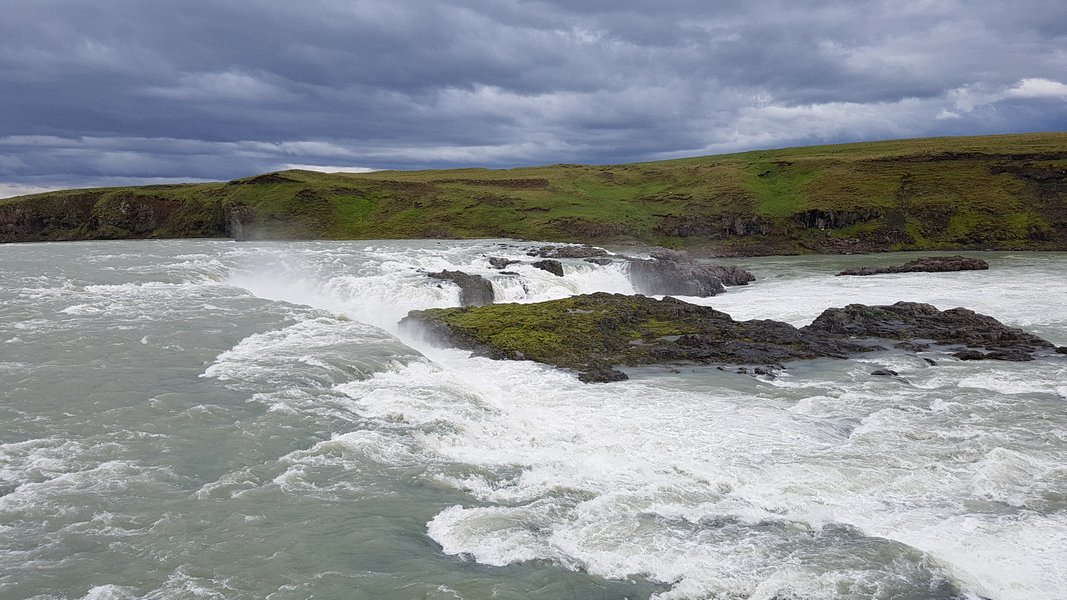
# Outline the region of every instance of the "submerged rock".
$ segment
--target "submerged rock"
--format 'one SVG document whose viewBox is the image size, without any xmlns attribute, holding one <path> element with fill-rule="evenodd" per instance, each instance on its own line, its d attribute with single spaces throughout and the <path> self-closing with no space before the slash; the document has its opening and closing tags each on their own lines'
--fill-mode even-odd
<svg viewBox="0 0 1067 600">
<path fill-rule="evenodd" d="M 853 353 L 885 349 L 868 343 L 859 343 L 852 338 L 923 339 L 940 344 L 969 346 L 955 355 L 964 359 L 1030 360 L 1034 351 L 1053 348 L 1050 342 L 963 308 L 941 311 L 930 305 L 902 302 L 889 306 L 852 305 L 825 310 L 811 325 L 801 328 L 773 320 L 736 321 L 723 312 L 668 297 L 661 300 L 640 296 L 598 293 L 532 304 L 501 304 L 489 306 L 412 311 L 400 324 L 405 328 L 421 328 L 434 343 L 464 348 L 495 359 L 531 360 L 578 371 L 583 381 L 615 381 L 626 377 L 614 367 L 686 363 L 752 365 L 775 365 L 794 360 L 825 357 L 846 358 Z"/>
<path fill-rule="evenodd" d="M 926 272 L 945 272 L 969 270 L 985 270 L 990 267 L 986 261 L 974 258 L 959 256 L 950 256 L 946 257 L 926 257 L 917 259 L 898 266 L 878 267 L 869 266 L 846 270 L 839 272 L 837 276 L 851 275 L 862 276 L 891 273 Z"/>
<path fill-rule="evenodd" d="M 462 306 L 481 306 L 492 304 L 494 300 L 494 295 L 492 284 L 482 276 L 469 274 L 459 271 L 444 271 L 426 274 L 434 279 L 451 281 L 460 287 L 461 291 L 460 301 Z"/>
</svg>

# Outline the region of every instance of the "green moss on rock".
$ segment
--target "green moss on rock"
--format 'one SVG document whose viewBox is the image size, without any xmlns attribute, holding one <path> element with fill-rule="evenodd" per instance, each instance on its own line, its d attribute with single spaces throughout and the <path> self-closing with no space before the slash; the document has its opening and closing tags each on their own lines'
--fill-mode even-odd
<svg viewBox="0 0 1067 600">
<path fill-rule="evenodd" d="M 941 311 L 931 305 L 902 302 L 886 306 L 853 305 L 828 309 L 807 327 L 799 328 L 773 320 L 736 321 L 726 314 L 709 307 L 690 304 L 668 297 L 661 300 L 640 296 L 598 293 L 533 304 L 501 304 L 478 307 L 434 309 L 411 312 L 401 323 L 403 328 L 427 333 L 432 342 L 471 350 L 490 358 L 530 360 L 578 371 L 583 381 L 615 381 L 626 377 L 612 367 L 682 363 L 776 365 L 787 361 L 825 357 L 844 358 L 853 353 L 885 348 L 877 345 L 853 342 L 852 337 L 898 340 L 927 339 L 953 348 L 969 359 L 1031 360 L 1034 354 L 1054 349 L 1048 341 L 962 308 Z M 925 348 L 927 343 L 898 345 L 902 349 Z"/>
<path fill-rule="evenodd" d="M 742 364 L 775 364 L 793 359 L 843 355 L 865 349 L 847 342 L 830 340 L 827 336 L 806 333 L 785 323 L 759 320 L 740 322 L 713 308 L 686 303 L 669 297 L 659 300 L 642 296 L 597 293 L 533 304 L 499 304 L 481 307 L 432 309 L 411 312 L 402 322 L 402 327 L 425 330 L 433 341 L 468 349 L 493 358 L 531 360 L 581 372 L 600 371 L 614 365 L 644 365 L 686 362 Z"/>
</svg>

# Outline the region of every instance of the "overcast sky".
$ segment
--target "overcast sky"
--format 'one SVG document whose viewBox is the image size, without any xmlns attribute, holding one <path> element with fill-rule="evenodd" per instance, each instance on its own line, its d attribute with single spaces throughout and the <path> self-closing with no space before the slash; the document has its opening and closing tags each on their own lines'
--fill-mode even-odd
<svg viewBox="0 0 1067 600">
<path fill-rule="evenodd" d="M 346 168 L 502 167 L 563 162 L 614 163 L 816 143 L 924 136 L 1067 130 L 1067 2 L 1060 0 L 727 1 L 723 0 L 4 0 L 0 17 L 0 196 L 44 188 L 166 181 L 224 180 L 296 165 Z"/>
</svg>

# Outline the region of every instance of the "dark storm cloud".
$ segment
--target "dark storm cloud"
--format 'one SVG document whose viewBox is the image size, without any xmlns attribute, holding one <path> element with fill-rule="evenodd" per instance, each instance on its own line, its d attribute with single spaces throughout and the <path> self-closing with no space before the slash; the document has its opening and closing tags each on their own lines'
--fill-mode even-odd
<svg viewBox="0 0 1067 600">
<path fill-rule="evenodd" d="M 946 0 L 745 2 L 601 0 L 307 0 L 297 3 L 274 0 L 96 0 L 7 0 L 0 24 L 0 183 L 10 186 L 83 185 L 117 181 L 231 178 L 295 164 L 382 168 L 414 168 L 457 165 L 502 166 L 550 162 L 616 162 L 785 145 L 894 137 L 1065 129 L 1067 119 L 1067 4 L 1041 1 L 1008 3 Z"/>
</svg>

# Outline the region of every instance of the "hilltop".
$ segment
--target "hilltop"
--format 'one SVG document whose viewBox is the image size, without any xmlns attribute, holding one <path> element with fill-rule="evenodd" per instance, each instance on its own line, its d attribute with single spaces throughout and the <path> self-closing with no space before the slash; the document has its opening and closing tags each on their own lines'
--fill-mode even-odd
<svg viewBox="0 0 1067 600">
<path fill-rule="evenodd" d="M 227 182 L 70 190 L 0 200 L 0 242 L 171 237 L 233 237 L 239 239 L 517 238 L 614 244 L 634 242 L 729 254 L 762 254 L 947 249 L 1067 250 L 1067 132 L 994 136 L 919 139 L 804 147 L 621 165 L 556 165 L 502 170 L 472 169 L 329 174 L 297 170 L 269 173 Z"/>
</svg>

